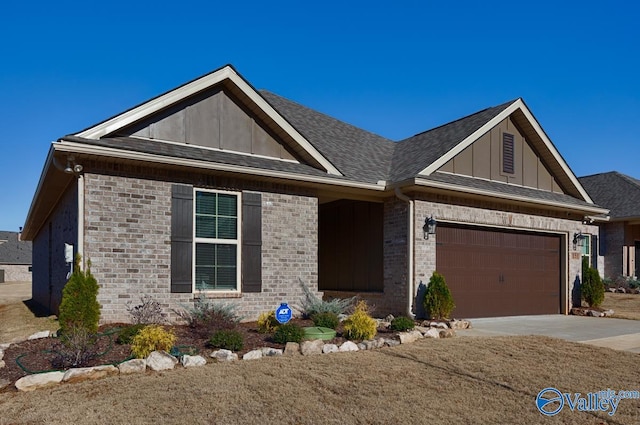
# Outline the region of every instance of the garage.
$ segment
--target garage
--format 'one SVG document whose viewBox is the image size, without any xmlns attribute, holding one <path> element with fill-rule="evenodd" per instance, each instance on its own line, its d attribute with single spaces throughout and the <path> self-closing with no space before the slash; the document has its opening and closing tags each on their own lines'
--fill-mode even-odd
<svg viewBox="0 0 640 425">
<path fill-rule="evenodd" d="M 498 230 L 494 229 L 447 225 L 442 224 L 437 230 L 436 253 L 436 270 L 444 276 L 454 298 L 456 307 L 452 315 L 459 318 L 487 317 L 560 313 L 561 293 L 561 239 L 560 235 Z"/>
</svg>

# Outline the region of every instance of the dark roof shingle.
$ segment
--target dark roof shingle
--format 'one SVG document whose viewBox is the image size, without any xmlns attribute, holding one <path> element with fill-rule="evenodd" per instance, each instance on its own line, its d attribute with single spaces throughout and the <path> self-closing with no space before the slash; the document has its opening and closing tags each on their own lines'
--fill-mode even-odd
<svg viewBox="0 0 640 425">
<path fill-rule="evenodd" d="M 640 180 L 634 178 L 618 172 L 612 172 L 602 173 L 578 178 L 580 182 L 594 202 L 610 210 L 609 216 L 613 219 L 640 217 Z"/>
<path fill-rule="evenodd" d="M 4 231 L 0 231 L 0 264 L 23 265 L 30 265 L 32 262 L 32 243 L 28 241 L 19 241 L 17 232 Z"/>
<path fill-rule="evenodd" d="M 389 180 L 400 181 L 417 176 L 421 171 L 445 154 L 505 109 L 516 100 L 512 100 L 503 104 L 483 110 L 449 123 L 424 132 L 398 142 L 394 154 L 392 172 Z"/>
<path fill-rule="evenodd" d="M 388 180 L 395 143 L 383 137 L 338 120 L 267 91 L 260 91 L 261 95 L 299 132 L 346 177 L 369 183 L 375 183 L 380 180 Z"/>
<path fill-rule="evenodd" d="M 548 202 L 561 203 L 571 205 L 578 207 L 596 207 L 598 206 L 586 202 L 565 194 L 541 190 L 518 185 L 502 183 L 460 175 L 438 172 L 420 178 L 424 180 L 450 184 L 464 188 L 476 189 L 488 192 L 516 197 L 535 199 Z"/>
</svg>

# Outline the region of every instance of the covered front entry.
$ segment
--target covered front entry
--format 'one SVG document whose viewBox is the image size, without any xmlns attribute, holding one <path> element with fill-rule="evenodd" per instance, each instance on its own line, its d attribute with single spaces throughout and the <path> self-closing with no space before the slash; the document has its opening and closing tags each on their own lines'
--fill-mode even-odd
<svg viewBox="0 0 640 425">
<path fill-rule="evenodd" d="M 437 230 L 436 251 L 436 270 L 444 276 L 453 296 L 456 306 L 452 317 L 463 318 L 543 314 L 556 314 L 560 312 L 561 295 L 561 237 L 557 235 L 543 234 L 449 225 L 440 225 Z"/>
</svg>

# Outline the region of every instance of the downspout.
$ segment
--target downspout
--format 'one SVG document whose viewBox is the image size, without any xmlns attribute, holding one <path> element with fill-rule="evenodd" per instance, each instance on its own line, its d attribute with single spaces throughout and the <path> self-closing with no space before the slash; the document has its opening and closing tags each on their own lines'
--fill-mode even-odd
<svg viewBox="0 0 640 425">
<path fill-rule="evenodd" d="M 83 254 L 84 250 L 84 178 L 83 174 L 77 174 L 78 203 L 77 234 L 77 252 L 81 257 L 80 265 L 80 269 L 83 270 L 84 268 L 83 266 L 85 259 Z"/>
<path fill-rule="evenodd" d="M 397 198 L 407 203 L 409 208 L 408 226 L 407 239 L 408 237 L 407 250 L 407 313 L 406 311 L 407 317 L 413 318 L 414 316 L 412 311 L 414 287 L 413 280 L 414 282 L 414 244 L 415 246 L 414 237 L 414 201 L 401 192 L 400 188 L 396 187 L 395 190 L 395 194 Z"/>
</svg>

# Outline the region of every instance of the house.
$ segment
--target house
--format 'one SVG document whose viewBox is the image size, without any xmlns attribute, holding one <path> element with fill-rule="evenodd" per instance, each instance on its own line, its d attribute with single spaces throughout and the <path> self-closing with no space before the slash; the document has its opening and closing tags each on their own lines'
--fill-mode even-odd
<svg viewBox="0 0 640 425">
<path fill-rule="evenodd" d="M 620 277 L 633 278 L 640 276 L 640 180 L 631 177 L 618 172 L 613 171 L 578 178 L 580 182 L 594 201 L 610 210 L 610 221 L 600 223 L 600 243 L 586 244 L 592 251 L 594 256 L 598 255 L 604 259 L 600 269 L 602 276 L 613 279 Z"/>
<path fill-rule="evenodd" d="M 598 228 L 584 218 L 607 213 L 591 199 L 521 98 L 482 111 L 400 141 L 393 141 L 332 118 L 267 91 L 257 91 L 231 66 L 226 66 L 84 130 L 64 137 L 51 145 L 23 232 L 25 239 L 33 240 L 34 300 L 55 313 L 70 265 L 65 262 L 65 242 L 88 260 L 100 286 L 99 297 L 103 322 L 128 320 L 126 304 L 151 294 L 169 313 L 202 292 L 212 299 L 235 303 L 247 320 L 287 302 L 296 305 L 304 294 L 300 282 L 324 297 L 360 295 L 376 307 L 376 314 L 409 314 L 416 310 L 416 293 L 436 269 L 444 275 L 456 301 L 455 317 L 470 317 L 569 312 L 581 268 L 581 255 L 572 242 L 577 233 L 597 234 Z"/>
<path fill-rule="evenodd" d="M 0 284 L 6 282 L 31 282 L 32 277 L 31 269 L 32 243 L 20 239 L 20 233 L 8 231 L 0 231 Z"/>
</svg>

